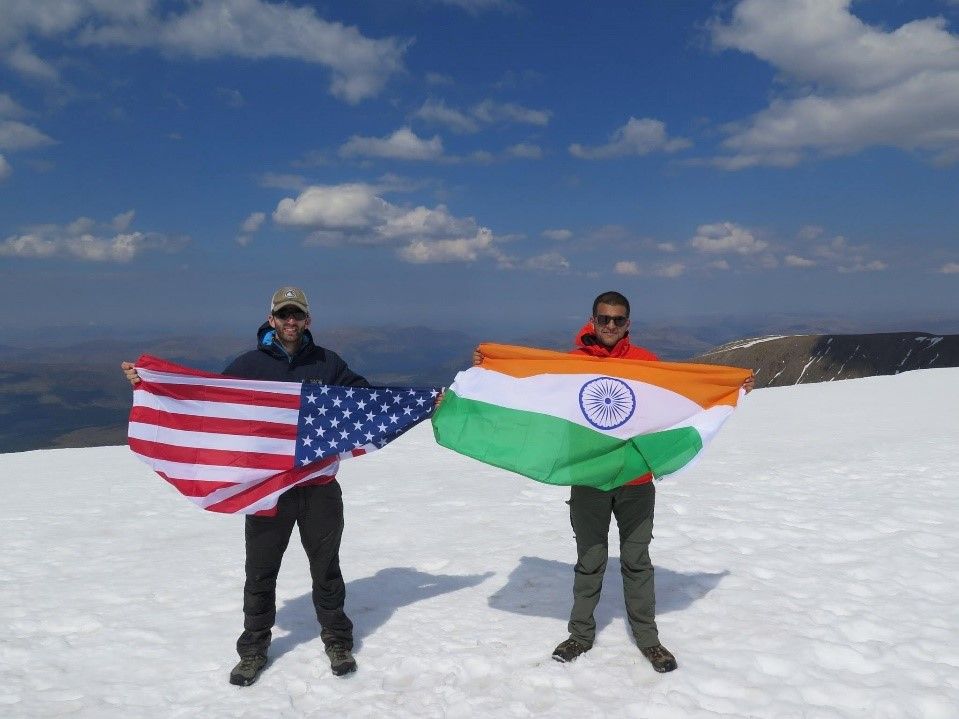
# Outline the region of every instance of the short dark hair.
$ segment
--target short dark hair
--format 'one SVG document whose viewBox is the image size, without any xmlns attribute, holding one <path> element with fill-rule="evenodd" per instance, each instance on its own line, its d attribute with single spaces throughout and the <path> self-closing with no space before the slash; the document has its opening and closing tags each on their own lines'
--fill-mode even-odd
<svg viewBox="0 0 959 719">
<path fill-rule="evenodd" d="M 599 304 L 605 304 L 624 307 L 626 311 L 626 316 L 629 317 L 630 313 L 630 305 L 628 299 L 620 293 L 615 291 L 606 291 L 597 296 L 593 303 L 592 310 L 592 316 L 596 316 L 597 309 Z"/>
</svg>

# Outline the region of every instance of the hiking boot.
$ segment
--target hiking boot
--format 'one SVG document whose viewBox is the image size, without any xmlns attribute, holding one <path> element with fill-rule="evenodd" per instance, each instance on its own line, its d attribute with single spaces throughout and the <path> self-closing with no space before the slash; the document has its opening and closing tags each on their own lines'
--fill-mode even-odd
<svg viewBox="0 0 959 719">
<path fill-rule="evenodd" d="M 243 686 L 248 686 L 254 683 L 267 663 L 267 657 L 261 654 L 257 654 L 241 658 L 240 662 L 233 668 L 230 674 L 230 683 L 234 685 Z"/>
<path fill-rule="evenodd" d="M 563 663 L 567 663 L 573 661 L 591 648 L 585 646 L 573 638 L 569 638 L 558 645 L 554 650 L 552 654 L 552 658 L 557 661 Z"/>
<path fill-rule="evenodd" d="M 660 644 L 649 647 L 640 647 L 640 650 L 643 655 L 651 664 L 655 671 L 662 673 L 670 672 L 676 669 L 678 665 L 674 656 L 664 647 Z"/>
<path fill-rule="evenodd" d="M 357 664 L 349 648 L 345 644 L 339 643 L 334 643 L 326 646 L 325 651 L 330 661 L 332 673 L 337 676 L 341 676 L 357 671 Z"/>
</svg>

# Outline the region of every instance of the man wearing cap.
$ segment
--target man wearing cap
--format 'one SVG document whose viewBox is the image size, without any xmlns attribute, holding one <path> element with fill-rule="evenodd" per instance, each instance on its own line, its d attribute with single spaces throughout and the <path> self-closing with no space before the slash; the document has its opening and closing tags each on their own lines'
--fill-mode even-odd
<svg viewBox="0 0 959 719">
<path fill-rule="evenodd" d="M 231 670 L 230 683 L 242 686 L 253 684 L 265 666 L 276 613 L 275 588 L 283 554 L 289 541 L 294 524 L 298 525 L 301 541 L 308 557 L 313 584 L 313 603 L 321 628 L 321 636 L 335 676 L 349 674 L 358 668 L 352 653 L 352 623 L 344 611 L 345 587 L 339 564 L 339 551 L 344 522 L 341 488 L 335 478 L 319 477 L 285 491 L 279 498 L 275 509 L 245 516 L 245 542 L 244 629 L 236 644 L 241 661 Z M 257 348 L 238 356 L 222 374 L 247 379 L 302 382 L 309 381 L 332 385 L 363 387 L 371 386 L 363 377 L 353 372 L 338 354 L 315 344 L 309 328 L 311 321 L 308 302 L 304 292 L 296 287 L 282 287 L 272 295 L 268 319 L 259 327 Z M 140 380 L 131 362 L 120 365 L 131 384 L 136 385 Z"/>
</svg>

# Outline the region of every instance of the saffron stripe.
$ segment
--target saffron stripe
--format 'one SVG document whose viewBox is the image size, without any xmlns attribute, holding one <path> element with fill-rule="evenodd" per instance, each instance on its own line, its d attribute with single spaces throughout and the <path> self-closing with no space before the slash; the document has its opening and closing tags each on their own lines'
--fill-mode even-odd
<svg viewBox="0 0 959 719">
<path fill-rule="evenodd" d="M 751 370 L 715 365 L 602 358 L 486 342 L 479 348 L 484 357 L 481 367 L 518 378 L 544 374 L 563 374 L 604 375 L 647 382 L 684 396 L 705 408 L 718 404 L 736 405 L 740 386 L 751 374 Z"/>
</svg>

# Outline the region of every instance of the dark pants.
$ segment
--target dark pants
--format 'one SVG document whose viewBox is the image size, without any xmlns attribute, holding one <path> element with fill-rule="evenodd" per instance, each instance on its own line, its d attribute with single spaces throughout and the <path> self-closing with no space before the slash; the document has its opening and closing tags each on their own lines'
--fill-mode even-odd
<svg viewBox="0 0 959 719">
<path fill-rule="evenodd" d="M 345 588 L 339 565 L 339 548 L 344 525 L 341 487 L 334 481 L 325 485 L 294 487 L 280 496 L 275 517 L 247 516 L 245 525 L 246 575 L 244 590 L 244 630 L 237 642 L 237 650 L 241 657 L 267 653 L 276 616 L 276 582 L 284 552 L 288 544 L 294 524 L 298 524 L 301 541 L 309 560 L 313 591 L 312 596 L 317 618 L 322 628 L 321 637 L 325 645 L 339 641 L 352 649 L 352 623 L 344 612 Z"/>
<path fill-rule="evenodd" d="M 609 492 L 583 486 L 571 487 L 570 516 L 576 540 L 577 552 L 573 589 L 574 599 L 568 627 L 571 637 L 587 647 L 592 647 L 597 627 L 593 614 L 600 597 L 608 556 L 608 538 L 611 515 L 616 516 L 620 539 L 620 560 L 628 622 L 639 648 L 659 645 L 655 616 L 654 572 L 647 549 L 652 538 L 655 497 L 655 486 L 651 482 L 643 485 L 625 486 Z"/>
</svg>

